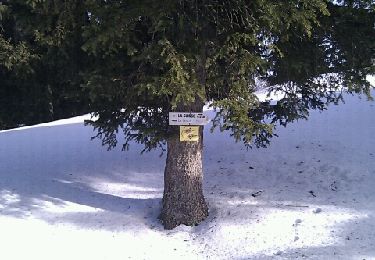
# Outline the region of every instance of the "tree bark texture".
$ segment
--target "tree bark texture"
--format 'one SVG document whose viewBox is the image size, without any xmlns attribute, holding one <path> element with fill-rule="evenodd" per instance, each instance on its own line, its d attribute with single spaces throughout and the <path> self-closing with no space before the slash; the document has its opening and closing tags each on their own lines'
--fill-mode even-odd
<svg viewBox="0 0 375 260">
<path fill-rule="evenodd" d="M 163 206 L 160 218 L 163 224 L 166 229 L 172 229 L 181 224 L 192 226 L 196 225 L 205 219 L 208 215 L 208 208 L 204 198 L 202 185 L 203 181 L 202 159 L 203 141 L 203 127 L 200 127 L 200 136 L 198 142 L 180 142 L 179 136 L 175 136 L 168 140 L 166 165 L 164 175 L 164 185 Z"/>
<path fill-rule="evenodd" d="M 203 191 L 203 173 L 202 162 L 203 140 L 203 126 L 199 126 L 199 142 L 181 142 L 179 139 L 179 134 L 172 135 L 167 141 L 167 154 L 166 165 L 164 175 L 164 185 L 163 204 L 160 218 L 163 224 L 166 229 L 172 229 L 179 225 L 184 224 L 190 226 L 197 225 L 208 216 L 208 207 L 204 198 Z M 187 105 L 182 104 L 177 108 L 177 112 L 202 112 L 204 101 L 197 95 L 195 101 Z M 202 56 L 197 63 L 197 77 L 202 87 L 205 88 L 206 78 L 204 66 L 205 62 L 205 48 L 202 48 Z M 174 127 L 175 133 L 178 133 L 178 127 Z"/>
</svg>

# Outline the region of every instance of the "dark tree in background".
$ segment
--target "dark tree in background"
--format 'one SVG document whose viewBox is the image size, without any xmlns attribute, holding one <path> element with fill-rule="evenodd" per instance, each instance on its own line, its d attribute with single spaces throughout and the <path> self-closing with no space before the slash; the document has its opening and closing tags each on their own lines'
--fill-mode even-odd
<svg viewBox="0 0 375 260">
<path fill-rule="evenodd" d="M 80 114 L 91 111 L 98 119 L 87 123 L 94 126 L 104 145 L 113 148 L 119 143 L 126 150 L 132 140 L 144 144 L 146 151 L 156 148 L 168 149 L 164 180 L 163 206 L 160 217 L 167 230 L 181 224 L 196 225 L 208 216 L 208 208 L 203 195 L 202 179 L 203 127 L 200 127 L 199 142 L 179 142 L 178 127 L 168 125 L 168 113 L 172 111 L 183 112 L 201 112 L 207 101 L 218 110 L 212 126 L 231 131 L 235 139 L 249 145 L 265 146 L 273 135 L 273 129 L 277 123 L 284 125 L 298 118 L 307 118 L 309 109 L 325 109 L 330 102 L 339 102 L 342 91 L 370 94 L 370 86 L 365 77 L 374 73 L 374 1 L 341 1 L 307 0 L 274 1 L 268 0 L 220 0 L 108 1 L 62 1 L 24 1 L 4 1 L 0 8 L 1 29 L 0 34 L 0 100 L 0 124 L 3 128 Z M 260 84 L 269 91 L 280 91 L 285 97 L 275 106 L 259 101 L 254 93 Z"/>
<path fill-rule="evenodd" d="M 375 43 L 372 39 L 375 37 L 374 24 L 375 20 L 374 13 L 374 1 L 340 1 L 340 5 L 328 3 L 329 16 L 323 16 L 319 18 L 319 26 L 315 27 L 310 35 L 294 37 L 285 42 L 280 36 L 277 45 L 283 54 L 271 57 L 273 66 L 271 70 L 272 74 L 265 77 L 270 91 L 279 91 L 286 96 L 275 105 L 271 105 L 267 102 L 263 102 L 255 109 L 250 111 L 249 116 L 258 122 L 265 122 L 278 123 L 285 126 L 290 122 L 300 118 L 307 119 L 310 109 L 317 109 L 324 110 L 331 103 L 337 103 L 343 100 L 342 92 L 365 93 L 371 100 L 370 93 L 371 86 L 366 80 L 366 75 L 374 75 L 374 65 Z M 256 138 L 256 145 L 264 146 L 269 143 L 270 134 L 264 132 Z"/>
<path fill-rule="evenodd" d="M 89 59 L 87 55 L 81 48 L 83 41 L 82 33 L 84 25 L 88 22 L 86 11 L 81 1 L 46 1 L 42 4 L 37 1 L 23 1 L 14 0 L 10 1 L 0 1 L 0 22 L 0 128 L 10 128 L 26 124 L 31 124 L 69 117 L 88 112 L 88 94 L 83 92 L 81 86 L 82 82 L 81 71 L 87 64 Z"/>
</svg>

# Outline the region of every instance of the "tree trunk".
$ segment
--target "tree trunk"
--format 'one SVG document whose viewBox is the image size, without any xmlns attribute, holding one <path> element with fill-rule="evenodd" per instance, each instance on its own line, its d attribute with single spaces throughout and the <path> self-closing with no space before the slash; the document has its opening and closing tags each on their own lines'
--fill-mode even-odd
<svg viewBox="0 0 375 260">
<path fill-rule="evenodd" d="M 160 218 L 163 224 L 166 229 L 172 229 L 181 224 L 192 226 L 198 224 L 208 216 L 208 208 L 203 195 L 202 183 L 203 181 L 202 158 L 203 142 L 203 127 L 200 127 L 200 136 L 198 142 L 180 142 L 179 136 L 174 136 L 168 140 L 166 165 L 164 175 L 164 185 L 163 206 Z"/>
<path fill-rule="evenodd" d="M 203 141 L 203 126 L 199 126 L 199 138 L 198 142 L 192 142 L 188 141 L 181 142 L 179 139 L 179 134 L 172 135 L 167 141 L 167 154 L 166 165 L 164 173 L 164 185 L 163 204 L 160 217 L 165 229 L 172 229 L 181 224 L 190 226 L 197 225 L 208 216 L 208 208 L 203 195 L 203 170 L 202 163 Z M 202 112 L 204 101 L 197 95 L 194 102 L 187 104 L 181 104 L 177 108 L 177 112 Z M 206 81 L 205 68 L 205 48 L 203 45 L 201 57 L 197 59 L 197 78 L 203 88 L 205 88 Z M 171 129 L 178 131 L 177 126 Z"/>
</svg>

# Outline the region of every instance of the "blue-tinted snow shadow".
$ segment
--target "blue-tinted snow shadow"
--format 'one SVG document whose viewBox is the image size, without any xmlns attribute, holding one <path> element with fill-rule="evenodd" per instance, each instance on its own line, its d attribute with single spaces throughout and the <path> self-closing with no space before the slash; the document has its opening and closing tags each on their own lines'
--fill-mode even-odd
<svg viewBox="0 0 375 260">
<path fill-rule="evenodd" d="M 33 216 L 52 223 L 71 223 L 88 228 L 100 228 L 116 230 L 124 226 L 129 230 L 135 224 L 161 228 L 160 224 L 157 219 L 160 209 L 161 196 L 163 181 L 162 176 L 165 157 L 159 157 L 160 152 L 149 153 L 142 156 L 142 164 L 139 159 L 141 147 L 134 143 L 132 152 L 122 152 L 117 149 L 108 152 L 103 148 L 98 140 L 89 140 L 94 134 L 91 127 L 86 127 L 81 123 L 76 124 L 42 127 L 0 133 L 0 197 L 0 214 L 22 218 Z M 72 211 L 56 213 L 46 206 L 46 202 L 57 207 L 65 207 L 68 202 L 90 207 L 82 211 L 78 207 L 77 212 Z M 117 195 L 95 186 L 103 184 L 123 185 L 123 190 L 119 190 Z M 126 224 L 133 222 L 133 225 Z"/>
</svg>

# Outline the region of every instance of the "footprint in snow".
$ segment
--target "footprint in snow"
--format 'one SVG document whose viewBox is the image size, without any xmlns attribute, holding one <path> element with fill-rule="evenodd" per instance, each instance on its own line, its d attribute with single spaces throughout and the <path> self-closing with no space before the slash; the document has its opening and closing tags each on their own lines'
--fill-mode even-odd
<svg viewBox="0 0 375 260">
<path fill-rule="evenodd" d="M 251 194 L 252 197 L 256 197 L 262 194 L 263 190 L 260 190 Z"/>
<path fill-rule="evenodd" d="M 334 182 L 330 184 L 330 189 L 333 191 L 337 191 L 338 188 L 336 184 L 337 184 L 335 180 Z"/>
<path fill-rule="evenodd" d="M 317 208 L 313 210 L 313 213 L 317 214 L 323 211 L 322 210 L 321 208 Z"/>
</svg>

